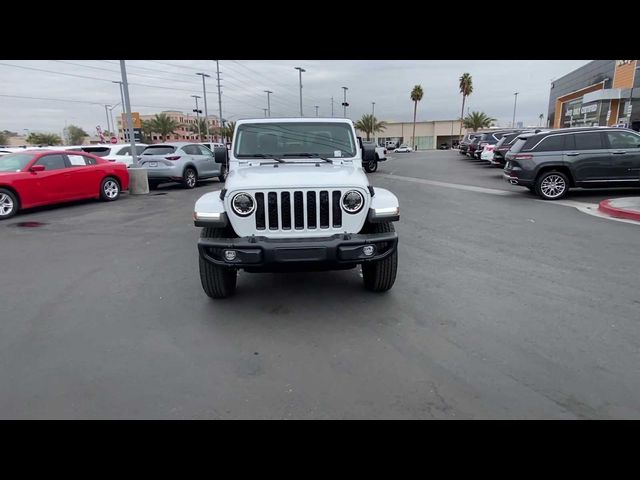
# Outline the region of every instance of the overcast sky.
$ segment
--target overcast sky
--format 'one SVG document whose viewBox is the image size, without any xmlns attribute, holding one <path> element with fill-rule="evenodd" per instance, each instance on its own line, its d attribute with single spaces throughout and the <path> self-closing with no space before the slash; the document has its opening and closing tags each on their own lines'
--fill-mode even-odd
<svg viewBox="0 0 640 480">
<path fill-rule="evenodd" d="M 271 115 L 293 116 L 299 114 L 298 66 L 303 67 L 303 106 L 305 116 L 313 116 L 318 104 L 320 116 L 331 116 L 331 97 L 334 97 L 334 114 L 342 116 L 343 86 L 347 86 L 348 116 L 354 120 L 371 110 L 374 101 L 376 118 L 392 121 L 412 121 L 413 106 L 408 95 L 415 84 L 423 85 L 424 96 L 418 107 L 417 120 L 446 120 L 459 118 L 461 106 L 457 80 L 464 71 L 472 74 L 474 91 L 467 101 L 470 110 L 482 111 L 498 120 L 498 125 L 507 126 L 511 121 L 514 103 L 514 92 L 518 92 L 516 120 L 531 125 L 537 125 L 539 113 L 547 114 L 550 82 L 587 63 L 583 60 L 515 61 L 454 60 L 404 61 L 386 60 L 368 61 L 247 61 L 220 60 L 223 117 L 232 120 L 244 117 L 263 117 L 267 102 L 265 90 L 271 90 Z M 105 104 L 114 105 L 120 102 L 119 86 L 110 82 L 121 79 L 118 60 L 27 61 L 1 60 L 0 67 L 0 128 L 23 133 L 24 130 L 60 133 L 66 122 L 80 126 L 93 136 L 97 124 L 106 129 Z M 218 107 L 214 60 L 193 61 L 176 60 L 142 61 L 127 61 L 133 110 L 145 114 L 174 109 L 190 112 L 195 107 L 192 95 L 202 95 L 202 81 L 195 73 L 202 72 L 212 75 L 207 81 L 208 112 L 217 115 Z M 16 96 L 38 97 L 42 99 L 12 98 Z M 114 117 L 122 111 L 115 107 Z"/>
</svg>

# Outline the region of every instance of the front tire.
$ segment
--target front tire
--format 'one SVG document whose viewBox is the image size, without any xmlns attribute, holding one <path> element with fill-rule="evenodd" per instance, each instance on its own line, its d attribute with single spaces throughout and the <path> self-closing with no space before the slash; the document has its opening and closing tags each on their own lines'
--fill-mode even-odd
<svg viewBox="0 0 640 480">
<path fill-rule="evenodd" d="M 119 181 L 113 177 L 107 177 L 101 182 L 100 193 L 100 199 L 106 202 L 111 202 L 117 200 L 120 196 L 121 191 Z"/>
<path fill-rule="evenodd" d="M 193 167 L 189 167 L 184 170 L 183 176 L 183 184 L 186 189 L 192 189 L 196 187 L 198 179 L 197 173 Z"/>
<path fill-rule="evenodd" d="M 536 180 L 535 187 L 535 191 L 543 200 L 558 200 L 566 196 L 568 192 L 570 183 L 568 178 L 564 173 L 554 170 L 541 173 Z"/>
<path fill-rule="evenodd" d="M 0 221 L 8 219 L 14 216 L 17 212 L 19 208 L 19 203 L 17 198 L 15 194 L 11 191 L 7 189 L 0 188 Z"/>
<path fill-rule="evenodd" d="M 365 164 L 365 171 L 368 173 L 373 173 L 377 171 L 378 167 L 378 157 L 377 155 L 375 160 L 372 160 Z"/>
<path fill-rule="evenodd" d="M 235 294 L 237 282 L 237 269 L 230 268 L 213 264 L 200 257 L 199 262 L 200 277 L 203 290 L 210 298 L 217 299 L 228 298 Z M 201 238 L 232 238 L 236 236 L 230 227 L 224 228 L 203 228 L 201 234 Z"/>
<path fill-rule="evenodd" d="M 390 290 L 394 285 L 397 273 L 397 247 L 392 254 L 382 260 L 375 262 L 363 263 L 362 271 L 365 289 L 375 292 L 382 292 Z M 369 224 L 366 229 L 366 233 L 381 233 L 394 232 L 395 229 L 392 223 L 378 223 L 374 224 Z"/>
</svg>

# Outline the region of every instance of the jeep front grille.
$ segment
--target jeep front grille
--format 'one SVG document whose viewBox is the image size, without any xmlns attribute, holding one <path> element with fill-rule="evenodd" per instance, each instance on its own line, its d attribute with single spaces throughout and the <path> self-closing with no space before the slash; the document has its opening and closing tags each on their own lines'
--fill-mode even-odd
<svg viewBox="0 0 640 480">
<path fill-rule="evenodd" d="M 256 203 L 255 224 L 257 230 L 284 231 L 296 230 L 339 229 L 342 225 L 342 210 L 340 205 L 342 192 L 338 190 L 321 190 L 319 191 L 287 191 L 279 192 L 271 191 L 259 192 L 255 193 Z"/>
</svg>

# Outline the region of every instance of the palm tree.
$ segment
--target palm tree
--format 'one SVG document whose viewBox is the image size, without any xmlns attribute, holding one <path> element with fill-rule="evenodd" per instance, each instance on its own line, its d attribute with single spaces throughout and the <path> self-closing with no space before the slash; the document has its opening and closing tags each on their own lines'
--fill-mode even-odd
<svg viewBox="0 0 640 480">
<path fill-rule="evenodd" d="M 144 143 L 152 143 L 152 136 L 154 132 L 153 130 L 154 126 L 152 121 L 150 120 L 142 120 L 141 125 L 141 129 L 143 136 Z"/>
<path fill-rule="evenodd" d="M 371 135 L 382 131 L 386 129 L 386 121 L 377 121 L 377 118 L 370 114 L 364 114 L 361 119 L 356 122 L 355 127 L 359 130 L 366 133 L 367 137 L 367 141 L 369 141 Z"/>
<path fill-rule="evenodd" d="M 462 103 L 461 116 L 460 118 L 462 119 L 464 115 L 464 109 L 466 97 L 470 95 L 473 91 L 472 76 L 468 73 L 464 73 L 459 79 L 459 90 L 463 97 Z M 462 138 L 462 123 L 461 121 L 459 136 L 459 140 L 463 139 Z"/>
<path fill-rule="evenodd" d="M 539 116 L 539 126 L 542 126 L 544 117 L 544 114 L 541 113 Z"/>
<path fill-rule="evenodd" d="M 189 129 L 191 132 L 199 135 L 200 141 L 202 141 L 203 134 L 204 135 L 206 135 L 208 130 L 208 126 L 207 122 L 204 118 L 200 118 L 195 121 L 196 123 L 189 125 Z"/>
<path fill-rule="evenodd" d="M 481 128 L 486 128 L 491 127 L 493 123 L 497 120 L 488 116 L 483 112 L 479 112 L 473 111 L 468 116 L 464 118 L 463 123 L 464 127 L 473 129 L 474 132 Z"/>
<path fill-rule="evenodd" d="M 411 100 L 414 101 L 413 131 L 412 142 L 414 145 L 414 149 L 417 149 L 415 143 L 415 135 L 416 121 L 417 103 L 422 100 L 423 96 L 423 89 L 421 85 L 415 85 L 412 90 L 410 96 Z"/>
<path fill-rule="evenodd" d="M 236 122 L 230 121 L 229 121 L 220 129 L 220 133 L 222 137 L 230 140 L 233 136 L 233 134 L 235 130 L 235 126 Z"/>
<path fill-rule="evenodd" d="M 166 139 L 167 135 L 175 133 L 175 130 L 179 128 L 180 126 L 179 122 L 176 121 L 164 113 L 154 115 L 156 116 L 153 119 L 149 120 L 152 131 L 161 135 L 163 141 L 167 140 Z"/>
</svg>

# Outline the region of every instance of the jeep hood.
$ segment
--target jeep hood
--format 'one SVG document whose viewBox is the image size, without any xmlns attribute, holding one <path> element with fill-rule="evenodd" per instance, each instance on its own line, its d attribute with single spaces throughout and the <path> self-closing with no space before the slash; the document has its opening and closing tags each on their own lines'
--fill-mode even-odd
<svg viewBox="0 0 640 480">
<path fill-rule="evenodd" d="M 240 167 L 231 171 L 226 181 L 225 187 L 230 191 L 235 191 L 245 189 L 291 188 L 356 187 L 366 188 L 369 184 L 367 176 L 362 169 L 349 165 L 331 165 L 327 163 L 319 163 L 317 167 L 315 163 L 305 163 L 303 164 L 283 164 Z"/>
</svg>

